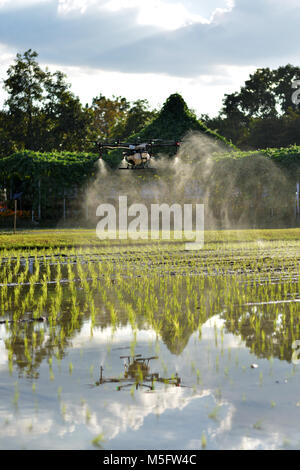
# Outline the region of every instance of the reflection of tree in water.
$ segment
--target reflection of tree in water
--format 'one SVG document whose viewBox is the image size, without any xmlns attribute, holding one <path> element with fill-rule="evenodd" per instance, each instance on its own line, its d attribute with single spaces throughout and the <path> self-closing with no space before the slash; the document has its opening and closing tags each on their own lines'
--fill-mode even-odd
<svg viewBox="0 0 300 470">
<path fill-rule="evenodd" d="M 180 288 L 175 294 L 173 290 L 173 279 L 166 282 L 165 297 L 159 295 L 160 284 L 164 281 L 159 278 L 149 289 L 149 300 L 143 304 L 141 300 L 144 296 L 148 278 L 144 277 L 137 285 L 135 280 L 127 283 L 121 280 L 100 286 L 90 283 L 83 288 L 80 283 L 74 284 L 72 289 L 68 286 L 63 287 L 64 296 L 54 313 L 53 306 L 58 293 L 55 287 L 49 290 L 43 313 L 47 319 L 46 323 L 12 321 L 6 325 L 9 335 L 5 343 L 9 353 L 10 362 L 29 377 L 37 376 L 41 362 L 54 356 L 61 359 L 72 338 L 79 334 L 85 321 L 91 320 L 92 328 L 124 327 L 131 323 L 133 330 L 153 329 L 173 354 L 180 354 L 186 346 L 191 335 L 211 316 L 220 309 L 218 295 L 213 296 L 210 289 L 206 290 L 198 289 L 193 301 L 187 304 L 187 294 L 183 291 L 185 287 L 185 277 L 178 278 L 176 282 Z M 39 301 L 41 290 L 37 288 L 30 309 L 33 313 Z M 20 312 L 16 315 L 16 307 L 14 318 L 25 318 Z"/>
<path fill-rule="evenodd" d="M 173 324 L 169 322 L 164 325 L 158 333 L 159 333 L 163 342 L 171 353 L 176 355 L 180 355 L 187 345 L 190 337 L 194 332 L 186 323 L 179 333 L 175 328 Z"/>
<path fill-rule="evenodd" d="M 51 356 L 55 350 L 52 342 L 51 337 L 45 339 L 47 328 L 45 325 L 39 325 L 38 329 L 33 321 L 29 323 L 18 323 L 14 324 L 8 328 L 10 334 L 8 339 L 5 340 L 5 345 L 9 352 L 9 360 L 12 365 L 16 365 L 20 371 L 25 373 L 28 377 L 33 378 L 38 377 L 38 369 L 43 360 Z M 61 354 L 63 353 L 62 348 L 58 348 Z"/>
<path fill-rule="evenodd" d="M 245 307 L 225 312 L 221 317 L 224 318 L 227 331 L 236 335 L 240 336 L 247 346 L 257 357 L 264 358 L 276 357 L 282 360 L 291 361 L 293 352 L 292 345 L 293 341 L 300 338 L 300 319 L 296 309 L 297 304 L 288 303 L 286 304 L 281 304 L 279 309 L 278 304 L 270 304 Z"/>
<path fill-rule="evenodd" d="M 70 340 L 79 332 L 83 322 L 83 318 L 71 332 L 66 324 L 68 320 L 62 317 L 58 325 L 53 328 L 49 327 L 49 325 L 43 324 L 37 326 L 35 322 L 10 324 L 8 325 L 9 336 L 5 341 L 5 345 L 9 353 L 9 360 L 12 365 L 16 365 L 20 371 L 25 373 L 29 377 L 34 378 L 38 376 L 38 370 L 43 360 L 48 359 L 54 355 L 59 359 L 63 359 L 65 348 L 70 344 Z"/>
<path fill-rule="evenodd" d="M 257 312 L 251 307 L 242 307 L 241 298 L 243 303 L 251 302 L 255 299 L 268 298 L 274 300 L 282 298 L 282 290 L 277 292 L 271 284 L 258 288 L 255 283 L 245 289 L 239 276 L 189 276 L 176 273 L 172 276 L 165 275 L 151 276 L 141 270 L 138 278 L 131 265 L 124 278 L 120 274 L 122 268 L 119 262 L 108 273 L 102 268 L 100 277 L 94 265 L 77 267 L 73 274 L 82 280 L 53 286 L 45 290 L 45 286 L 24 289 L 16 300 L 12 288 L 3 299 L 10 310 L 10 318 L 13 322 L 6 324 L 9 334 L 5 342 L 11 366 L 15 366 L 29 377 L 35 377 L 42 362 L 55 356 L 59 359 L 63 358 L 66 348 L 70 346 L 71 339 L 80 333 L 85 322 L 90 320 L 92 328 L 118 328 L 131 324 L 133 332 L 143 329 L 153 329 L 162 340 L 171 353 L 178 355 L 182 353 L 192 334 L 200 328 L 210 317 L 219 314 L 224 318 L 227 331 L 240 336 L 257 356 L 262 357 L 274 356 L 290 361 L 292 353 L 291 344 L 293 340 L 300 338 L 298 334 L 300 326 L 296 315 L 295 304 L 284 304 L 279 315 L 278 305 L 272 304 L 257 307 Z M 35 322 L 18 322 L 31 311 L 33 316 L 37 312 L 47 318 L 47 322 L 39 324 Z"/>
<path fill-rule="evenodd" d="M 19 369 L 20 373 L 24 373 L 29 377 L 34 378 L 38 377 L 38 370 L 43 360 L 48 359 L 54 355 L 59 359 L 63 358 L 65 354 L 65 350 L 70 344 L 70 340 L 78 334 L 83 326 L 84 316 L 80 315 L 75 321 L 70 319 L 70 301 L 64 301 L 61 305 L 61 309 L 59 313 L 59 318 L 53 322 L 47 320 L 47 304 L 45 308 L 46 315 L 44 323 L 35 321 L 33 315 L 27 315 L 23 321 L 15 320 L 9 320 L 5 326 L 8 333 L 9 334 L 5 341 L 5 345 L 8 351 L 9 362 L 11 366 L 15 366 Z M 48 297 L 48 304 L 55 293 Z"/>
<path fill-rule="evenodd" d="M 162 340 L 172 354 L 180 355 L 188 344 L 190 338 L 195 331 L 199 330 L 206 321 L 220 311 L 220 298 L 218 295 L 218 290 L 210 290 L 208 285 L 206 290 L 202 291 L 199 297 L 199 302 L 196 308 L 188 316 L 187 312 L 186 305 L 183 303 L 180 313 L 175 322 L 173 316 L 162 319 L 160 327 L 155 331 L 161 336 Z"/>
</svg>

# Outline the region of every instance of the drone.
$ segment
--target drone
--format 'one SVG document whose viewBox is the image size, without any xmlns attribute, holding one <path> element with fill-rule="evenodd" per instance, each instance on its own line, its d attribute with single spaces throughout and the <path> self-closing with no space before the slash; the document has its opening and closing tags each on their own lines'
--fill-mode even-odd
<svg viewBox="0 0 300 470">
<path fill-rule="evenodd" d="M 179 147 L 181 143 L 175 140 L 150 139 L 143 142 L 138 141 L 129 143 L 118 140 L 114 142 L 91 141 L 97 146 L 100 160 L 101 159 L 105 150 L 123 149 L 123 158 L 125 165 L 118 168 L 121 170 L 138 170 L 151 169 L 150 164 L 151 159 L 154 158 L 155 149 L 163 147 Z"/>
<path fill-rule="evenodd" d="M 100 379 L 94 385 L 101 385 L 105 383 L 118 383 L 117 390 L 119 391 L 125 388 L 135 386 L 136 390 L 141 387 L 151 390 L 155 390 L 155 383 L 158 382 L 171 385 L 178 387 L 181 385 L 181 380 L 177 373 L 176 373 L 174 377 L 166 378 L 160 377 L 158 373 L 151 373 L 150 370 L 149 362 L 154 359 L 158 359 L 158 356 L 144 357 L 140 354 L 132 356 L 120 356 L 120 359 L 126 359 L 125 370 L 123 377 L 114 378 L 116 377 L 106 378 L 103 377 L 103 366 L 100 367 Z"/>
</svg>

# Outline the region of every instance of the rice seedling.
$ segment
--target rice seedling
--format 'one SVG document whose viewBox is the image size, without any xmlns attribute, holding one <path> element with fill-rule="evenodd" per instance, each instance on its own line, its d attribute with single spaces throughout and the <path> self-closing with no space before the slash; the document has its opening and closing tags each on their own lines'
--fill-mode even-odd
<svg viewBox="0 0 300 470">
<path fill-rule="evenodd" d="M 135 354 L 144 344 L 155 356 L 164 353 L 159 366 L 167 373 L 172 358 L 180 361 L 193 340 L 196 351 L 201 349 L 201 364 L 198 357 L 186 356 L 184 374 L 193 375 L 195 384 L 190 384 L 196 398 L 203 381 L 208 387 L 212 376 L 220 382 L 212 384 L 213 390 L 218 386 L 225 396 L 230 385 L 234 389 L 250 376 L 250 366 L 239 352 L 246 349 L 261 359 L 269 361 L 269 372 L 276 374 L 277 366 L 273 358 L 290 363 L 292 354 L 291 343 L 300 338 L 300 323 L 297 310 L 300 286 L 298 257 L 299 243 L 296 239 L 293 244 L 266 241 L 260 246 L 250 239 L 242 243 L 232 240 L 224 245 L 220 233 L 212 234 L 212 242 L 198 253 L 188 253 L 173 244 L 161 246 L 152 244 L 135 248 L 125 243 L 115 246 L 105 243 L 98 248 L 66 249 L 61 250 L 53 248 L 25 253 L 17 252 L 13 260 L 12 251 L 0 272 L 0 315 L 6 323 L 2 325 L 6 333 L 5 344 L 8 368 L 12 376 L 17 369 L 19 374 L 34 378 L 42 362 L 48 360 L 50 377 L 54 378 L 52 357 L 56 357 L 58 366 L 65 365 L 60 369 L 79 383 L 80 364 L 76 368 L 64 352 L 72 348 L 72 340 L 89 324 L 91 336 L 95 338 L 105 328 L 110 328 L 113 337 L 107 339 L 109 350 L 115 334 L 127 327 L 131 332 L 130 353 Z M 157 339 L 139 343 L 139 331 L 152 331 Z M 212 410 L 209 414 L 212 420 L 218 419 L 218 411 Z M 292 377 L 298 371 L 294 368 L 289 370 L 287 377 Z M 260 370 L 259 385 L 263 386 L 263 375 Z M 216 399 L 221 401 L 221 393 L 215 392 Z M 244 392 L 238 403 L 247 400 Z M 275 413 L 279 407 L 270 401 Z M 36 321 L 42 316 L 46 318 L 45 322 Z M 92 377 L 94 365 L 88 367 Z M 235 365 L 235 371 L 230 368 L 231 360 Z M 208 329 L 212 335 L 207 339 Z M 210 327 L 206 323 L 212 318 Z M 236 342 L 232 348 L 232 337 Z M 134 397 L 134 388 L 130 392 Z"/>
<path fill-rule="evenodd" d="M 207 441 L 206 436 L 204 431 L 202 432 L 201 441 L 201 446 L 203 450 L 207 447 Z"/>
<path fill-rule="evenodd" d="M 66 405 L 63 403 L 61 403 L 60 412 L 61 410 L 61 415 L 63 419 L 64 421 L 66 417 L 67 409 Z"/>
<path fill-rule="evenodd" d="M 258 421 L 257 422 L 253 424 L 253 428 L 257 430 L 261 430 L 263 429 L 262 426 L 262 421 L 260 420 Z"/>
<path fill-rule="evenodd" d="M 102 433 L 98 435 L 92 440 L 92 445 L 96 447 L 101 449 L 102 447 L 103 449 L 103 443 L 105 442 L 103 433 Z"/>
<path fill-rule="evenodd" d="M 90 411 L 88 407 L 86 407 L 85 417 L 86 423 L 89 423 L 91 419 L 91 415 L 92 416 Z"/>
<path fill-rule="evenodd" d="M 220 407 L 218 404 L 217 406 L 215 406 L 213 410 L 209 413 L 208 417 L 213 420 L 217 421 L 219 418 L 218 419 L 218 414 Z"/>
<path fill-rule="evenodd" d="M 19 397 L 20 395 L 19 390 L 19 386 L 18 382 L 15 382 L 14 387 L 13 404 L 16 409 L 18 409 Z"/>
</svg>

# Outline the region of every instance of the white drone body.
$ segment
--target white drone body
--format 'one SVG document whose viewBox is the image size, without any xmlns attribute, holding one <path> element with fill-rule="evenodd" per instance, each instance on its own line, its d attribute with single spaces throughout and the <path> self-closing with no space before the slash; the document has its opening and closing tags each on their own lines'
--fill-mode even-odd
<svg viewBox="0 0 300 470">
<path fill-rule="evenodd" d="M 151 157 L 147 150 L 147 144 L 145 143 L 143 144 L 135 145 L 131 145 L 129 146 L 129 150 L 130 152 L 126 154 L 126 161 L 131 164 L 135 166 L 144 165 L 148 163 L 149 163 Z"/>
</svg>

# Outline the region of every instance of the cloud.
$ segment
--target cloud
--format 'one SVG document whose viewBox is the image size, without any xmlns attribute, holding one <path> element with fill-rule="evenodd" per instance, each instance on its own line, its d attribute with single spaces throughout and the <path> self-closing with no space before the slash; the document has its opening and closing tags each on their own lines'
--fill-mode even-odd
<svg viewBox="0 0 300 470">
<path fill-rule="evenodd" d="M 1 78 L 5 78 L 5 73 L 17 52 L 22 53 L 31 48 L 39 52 L 39 61 L 44 68 L 47 64 L 53 71 L 59 69 L 66 73 L 74 91 L 85 102 L 90 102 L 100 91 L 107 96 L 122 95 L 130 99 L 147 98 L 152 106 L 161 106 L 169 94 L 176 92 L 183 94 L 189 106 L 201 113 L 218 113 L 224 94 L 236 91 L 257 67 L 275 67 L 289 63 L 298 64 L 298 44 L 300 12 L 298 0 L 257 0 L 253 3 L 246 0 L 212 0 L 206 3 L 195 0 L 151 0 L 144 2 L 137 0 L 19 0 L 14 1 L 0 0 L 0 68 Z M 5 99 L 4 91 L 0 90 L 0 102 Z"/>
<path fill-rule="evenodd" d="M 106 51 L 132 42 L 143 38 L 148 34 L 152 33 L 152 28 L 137 25 L 135 12 L 123 11 L 117 14 L 97 8 L 90 4 L 86 8 L 84 12 L 72 9 L 64 12 L 58 10 L 57 6 L 63 7 L 62 3 L 58 4 L 53 1 L 36 4 L 34 7 L 30 5 L 16 10 L 11 8 L 3 8 L 0 12 L 1 29 L 0 34 L 0 42 L 15 48 L 21 52 L 29 48 L 37 50 L 42 60 L 54 63 L 60 63 L 68 65 L 88 65 L 96 67 L 95 58 Z"/>
<path fill-rule="evenodd" d="M 209 24 L 196 23 L 172 32 L 162 32 L 150 38 L 144 38 L 126 46 L 119 47 L 99 55 L 97 61 L 107 68 L 116 68 L 123 71 L 135 71 L 139 68 L 146 72 L 166 73 L 179 76 L 195 76 L 205 73 L 215 73 L 220 65 L 226 66 L 231 65 L 249 66 L 255 64 L 259 66 L 277 66 L 285 63 L 289 60 L 297 60 L 298 52 L 299 35 L 300 9 L 296 8 L 293 1 L 285 2 L 269 0 L 259 0 L 252 2 L 245 0 L 236 0 L 235 6 L 231 9 L 216 11 Z"/>
<path fill-rule="evenodd" d="M 0 0 L 0 8 L 8 9 L 12 10 L 16 10 L 20 8 L 25 8 L 34 5 L 48 2 L 51 0 L 14 0 L 12 3 L 11 0 Z"/>
<path fill-rule="evenodd" d="M 142 2 L 139 0 L 108 0 L 105 6 L 108 10 L 117 12 L 125 8 L 134 8 L 138 10 L 137 19 L 138 24 L 145 25 L 155 25 L 164 30 L 174 30 L 179 28 L 196 22 L 201 23 L 207 23 L 210 21 L 203 16 L 189 11 L 182 2 L 174 2 L 170 3 L 160 0 L 149 0 L 146 2 Z"/>
<path fill-rule="evenodd" d="M 29 48 L 37 50 L 43 62 L 75 66 L 86 66 L 98 69 L 131 73 L 158 73 L 184 77 L 194 77 L 204 74 L 212 74 L 219 73 L 218 66 L 249 66 L 254 64 L 258 66 L 279 65 L 296 58 L 299 33 L 300 10 L 295 0 L 259 0 L 252 2 L 244 0 L 227 1 L 227 7 L 215 9 L 209 20 L 187 8 L 184 1 L 170 3 L 160 0 L 152 0 L 146 3 L 133 0 L 105 0 L 101 1 L 89 0 L 29 0 L 29 4 L 22 0 L 13 6 L 2 0 L 0 42 L 16 49 L 21 52 Z M 169 16 L 170 20 L 165 28 L 164 23 Z"/>
</svg>

